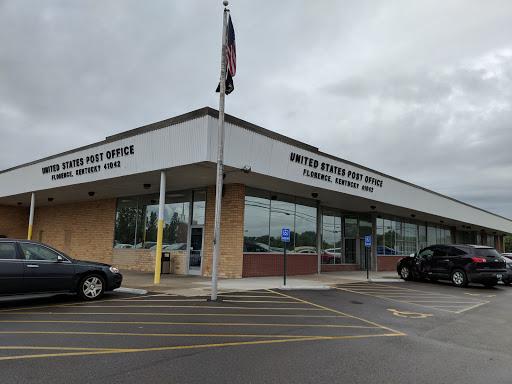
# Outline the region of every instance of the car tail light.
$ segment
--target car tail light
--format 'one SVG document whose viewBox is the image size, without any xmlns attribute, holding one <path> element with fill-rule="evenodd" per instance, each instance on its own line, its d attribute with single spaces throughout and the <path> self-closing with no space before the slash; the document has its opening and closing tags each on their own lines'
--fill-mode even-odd
<svg viewBox="0 0 512 384">
<path fill-rule="evenodd" d="M 475 262 L 479 263 L 483 263 L 487 262 L 486 258 L 471 257 L 473 258 L 471 259 Z"/>
</svg>

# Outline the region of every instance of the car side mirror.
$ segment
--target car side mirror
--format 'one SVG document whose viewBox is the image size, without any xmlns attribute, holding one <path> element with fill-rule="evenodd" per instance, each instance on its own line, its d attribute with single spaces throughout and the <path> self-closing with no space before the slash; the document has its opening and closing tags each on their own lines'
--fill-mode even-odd
<svg viewBox="0 0 512 384">
<path fill-rule="evenodd" d="M 412 253 L 408 256 L 413 257 L 417 256 L 416 255 L 415 253 Z"/>
<path fill-rule="evenodd" d="M 58 255 L 57 258 L 57 262 L 63 262 L 64 260 L 64 258 L 62 256 Z"/>
</svg>

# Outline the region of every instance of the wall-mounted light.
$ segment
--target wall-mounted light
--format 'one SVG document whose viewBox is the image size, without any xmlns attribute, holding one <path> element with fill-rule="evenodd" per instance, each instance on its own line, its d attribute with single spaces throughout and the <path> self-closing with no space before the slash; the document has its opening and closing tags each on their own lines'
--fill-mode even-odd
<svg viewBox="0 0 512 384">
<path fill-rule="evenodd" d="M 485 232 L 485 229 L 481 229 L 481 232 Z"/>
<path fill-rule="evenodd" d="M 372 209 L 370 210 L 374 210 L 377 208 L 375 207 L 377 206 L 373 205 L 369 207 Z"/>
<path fill-rule="evenodd" d="M 318 193 L 314 192 L 311 194 L 312 198 L 317 198 L 318 197 Z"/>
<path fill-rule="evenodd" d="M 242 169 L 242 170 L 245 174 L 249 174 L 251 171 L 251 167 L 249 165 L 245 165 Z"/>
<path fill-rule="evenodd" d="M 147 183 L 149 184 L 143 184 L 143 188 L 147 190 L 151 188 L 151 184 Z"/>
<path fill-rule="evenodd" d="M 89 193 L 88 191 L 88 195 L 92 197 L 93 195 L 94 197 L 95 193 L 94 191 L 90 191 Z"/>
<path fill-rule="evenodd" d="M 440 220 L 440 223 L 444 223 L 444 220 Z"/>
<path fill-rule="evenodd" d="M 55 200 L 51 197 L 49 197 L 48 200 L 49 202 L 53 202 L 51 201 Z"/>
<path fill-rule="evenodd" d="M 22 205 L 22 202 L 17 202 L 17 205 L 20 205 L 18 206 Z"/>
<path fill-rule="evenodd" d="M 417 216 L 415 214 L 411 214 L 411 217 L 414 218 Z"/>
</svg>

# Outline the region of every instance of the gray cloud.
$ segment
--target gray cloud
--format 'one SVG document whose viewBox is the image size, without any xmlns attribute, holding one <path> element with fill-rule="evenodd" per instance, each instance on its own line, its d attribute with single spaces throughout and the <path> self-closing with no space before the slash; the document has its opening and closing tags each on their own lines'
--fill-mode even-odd
<svg viewBox="0 0 512 384">
<path fill-rule="evenodd" d="M 315 146 L 321 150 L 433 190 L 493 212 L 512 218 L 512 207 L 506 192 L 511 190 L 510 167 L 512 64 L 511 28 L 512 4 L 506 1 L 471 2 L 463 1 L 371 1 L 349 2 L 266 1 L 232 0 L 230 6 L 236 33 L 238 67 L 234 93 L 228 96 L 225 112 Z M 26 0 L 5 0 L 0 3 L 0 123 L 3 129 L 0 144 L 0 170 L 97 141 L 107 136 L 205 106 L 218 107 L 218 95 L 213 92 L 219 77 L 222 2 L 194 0 L 185 2 L 120 0 L 77 2 Z"/>
</svg>

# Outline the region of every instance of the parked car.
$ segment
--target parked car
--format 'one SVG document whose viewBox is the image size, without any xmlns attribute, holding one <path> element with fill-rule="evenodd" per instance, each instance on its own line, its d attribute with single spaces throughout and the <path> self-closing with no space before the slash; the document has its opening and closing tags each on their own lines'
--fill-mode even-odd
<svg viewBox="0 0 512 384">
<path fill-rule="evenodd" d="M 512 253 L 502 253 L 501 255 L 507 258 L 508 259 L 512 260 Z"/>
<path fill-rule="evenodd" d="M 329 248 L 331 249 L 326 249 L 322 252 L 321 259 L 321 263 L 324 264 L 341 264 L 341 248 Z"/>
<path fill-rule="evenodd" d="M 187 243 L 174 243 L 172 244 L 163 244 L 162 246 L 162 250 L 168 251 L 175 250 L 186 250 L 187 248 Z M 155 250 L 156 250 L 157 246 L 156 244 L 152 246 L 148 249 Z"/>
<path fill-rule="evenodd" d="M 509 257 L 505 256 L 504 257 L 506 264 L 506 270 L 507 270 L 502 280 L 505 285 L 510 285 L 512 282 L 512 258 L 507 258 Z"/>
<path fill-rule="evenodd" d="M 397 263 L 397 273 L 405 280 L 410 280 L 422 278 L 427 278 L 430 280 L 451 280 L 452 284 L 458 287 L 463 287 L 470 283 L 480 283 L 488 287 L 493 287 L 507 273 L 506 264 L 503 257 L 492 247 L 469 245 L 433 245 L 423 249 L 418 253 L 402 259 Z"/>
<path fill-rule="evenodd" d="M 380 255 L 395 255 L 398 253 L 393 249 L 391 248 L 386 246 L 378 245 L 377 248 L 377 254 Z"/>
<path fill-rule="evenodd" d="M 0 238 L 0 295 L 17 295 L 39 293 L 75 293 L 85 300 L 99 299 L 106 291 L 110 291 L 121 286 L 122 276 L 119 272 L 118 268 L 107 264 L 76 260 L 49 246 L 35 241 Z"/>
</svg>

